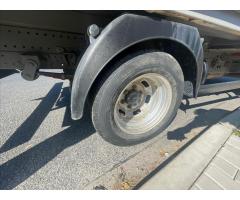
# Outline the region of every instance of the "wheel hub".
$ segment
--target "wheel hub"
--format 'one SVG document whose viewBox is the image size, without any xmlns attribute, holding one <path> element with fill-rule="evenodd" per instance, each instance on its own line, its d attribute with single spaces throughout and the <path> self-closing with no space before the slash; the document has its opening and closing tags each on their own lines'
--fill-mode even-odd
<svg viewBox="0 0 240 200">
<path fill-rule="evenodd" d="M 167 79 L 159 74 L 153 73 L 149 73 L 140 76 L 136 78 L 132 81 L 123 89 L 118 98 L 115 105 L 114 112 L 114 118 L 117 125 L 125 132 L 131 134 L 140 134 L 146 132 L 154 127 L 163 119 L 167 112 L 171 103 L 172 95 L 172 91 L 171 86 Z"/>
<path fill-rule="evenodd" d="M 133 107 L 137 107 L 139 106 L 143 96 L 141 91 L 140 91 L 133 90 L 129 91 L 125 97 L 125 100 L 128 105 L 128 107 L 133 108 Z"/>
</svg>

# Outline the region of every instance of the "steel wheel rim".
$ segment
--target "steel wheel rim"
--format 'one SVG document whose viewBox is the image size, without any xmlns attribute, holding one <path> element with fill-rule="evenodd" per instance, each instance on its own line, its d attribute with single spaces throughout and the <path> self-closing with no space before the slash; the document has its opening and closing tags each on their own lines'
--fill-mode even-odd
<svg viewBox="0 0 240 200">
<path fill-rule="evenodd" d="M 147 132 L 151 130 L 163 120 L 167 113 L 170 107 L 172 99 L 172 88 L 170 82 L 163 76 L 157 73 L 147 73 L 140 76 L 131 81 L 122 91 L 118 97 L 114 107 L 114 120 L 118 128 L 119 128 L 124 132 L 128 134 L 142 134 Z"/>
</svg>

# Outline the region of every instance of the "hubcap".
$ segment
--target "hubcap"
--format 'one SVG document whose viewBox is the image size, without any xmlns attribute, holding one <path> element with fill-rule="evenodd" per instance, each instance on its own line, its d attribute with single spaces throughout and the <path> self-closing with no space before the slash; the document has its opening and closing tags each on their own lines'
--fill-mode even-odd
<svg viewBox="0 0 240 200">
<path fill-rule="evenodd" d="M 129 83 L 123 90 L 120 94 L 115 104 L 114 109 L 114 119 L 117 126 L 123 131 L 129 134 L 141 134 L 146 132 L 152 129 L 161 122 L 166 115 L 169 108 L 171 104 L 172 96 L 172 89 L 170 84 L 168 80 L 163 76 L 159 74 L 155 73 L 147 73 L 136 78 Z"/>
</svg>

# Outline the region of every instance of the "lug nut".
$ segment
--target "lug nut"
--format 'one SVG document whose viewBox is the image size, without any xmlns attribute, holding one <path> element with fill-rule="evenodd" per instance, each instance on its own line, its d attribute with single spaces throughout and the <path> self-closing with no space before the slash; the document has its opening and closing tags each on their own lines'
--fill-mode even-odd
<svg viewBox="0 0 240 200">
<path fill-rule="evenodd" d="M 135 85 L 133 85 L 132 88 L 135 89 L 138 87 Z"/>
</svg>

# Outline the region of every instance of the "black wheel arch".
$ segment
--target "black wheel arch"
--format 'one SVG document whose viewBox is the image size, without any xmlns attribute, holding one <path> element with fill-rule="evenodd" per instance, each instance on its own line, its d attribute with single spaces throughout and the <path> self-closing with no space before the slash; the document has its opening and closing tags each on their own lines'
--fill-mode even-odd
<svg viewBox="0 0 240 200">
<path fill-rule="evenodd" d="M 109 67 L 113 66 L 114 62 L 133 52 L 149 49 L 152 49 L 166 52 L 170 54 L 178 61 L 182 68 L 185 78 L 193 83 L 194 87 L 194 94 L 196 97 L 201 82 L 203 63 L 203 48 L 198 30 L 194 27 L 174 22 L 153 18 L 146 16 L 142 16 L 131 14 L 124 14 L 114 20 L 107 26 L 93 43 L 87 49 L 79 63 L 74 76 L 71 98 L 71 113 L 73 119 L 78 119 L 82 117 L 87 97 L 94 83 Z"/>
</svg>

